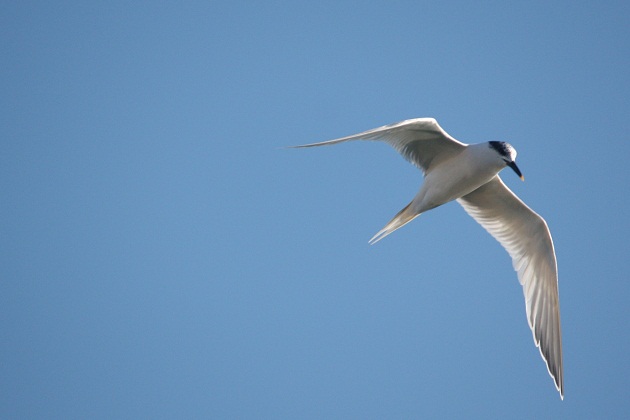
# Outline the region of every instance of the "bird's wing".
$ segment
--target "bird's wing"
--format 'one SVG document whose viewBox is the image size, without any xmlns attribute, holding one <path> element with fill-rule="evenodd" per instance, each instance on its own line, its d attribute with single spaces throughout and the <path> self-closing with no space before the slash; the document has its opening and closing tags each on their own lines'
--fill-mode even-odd
<svg viewBox="0 0 630 420">
<path fill-rule="evenodd" d="M 563 370 L 557 270 L 556 259 L 551 236 L 545 220 L 528 207 L 507 187 L 497 174 L 491 181 L 469 194 L 457 200 L 471 216 L 489 232 L 505 248 L 512 258 L 514 268 L 518 273 L 519 280 L 523 287 L 528 322 L 533 334 L 534 341 L 547 365 L 548 369 L 563 399 Z"/>
<path fill-rule="evenodd" d="M 330 145 L 353 140 L 380 140 L 386 142 L 425 173 L 435 164 L 442 160 L 453 156 L 462 151 L 467 145 L 456 140 L 443 130 L 434 118 L 419 118 L 407 120 L 373 129 L 353 135 L 327 141 L 293 147 L 300 148 Z"/>
</svg>

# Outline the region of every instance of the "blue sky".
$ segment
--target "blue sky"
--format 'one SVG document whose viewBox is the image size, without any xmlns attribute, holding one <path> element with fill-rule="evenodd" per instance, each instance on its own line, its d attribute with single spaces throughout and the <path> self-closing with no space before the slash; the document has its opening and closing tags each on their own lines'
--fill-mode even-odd
<svg viewBox="0 0 630 420">
<path fill-rule="evenodd" d="M 615 418 L 630 412 L 628 237 L 628 167 L 630 120 L 630 7 L 627 2 L 308 2 L 10 2 L 1 7 L 0 127 L 1 275 L 0 415 L 5 418 L 418 418 L 432 417 Z M 385 144 L 366 142 L 319 149 L 289 150 L 283 146 L 326 140 L 414 117 L 434 117 L 455 138 L 468 143 L 503 139 L 515 146 L 526 183 L 507 170 L 502 177 L 518 196 L 547 219 L 554 239 L 559 267 L 566 396 L 562 402 L 533 343 L 526 320 L 522 292 L 506 252 L 454 202 L 431 211 L 372 247 L 366 242 L 418 192 L 422 175 Z"/>
</svg>

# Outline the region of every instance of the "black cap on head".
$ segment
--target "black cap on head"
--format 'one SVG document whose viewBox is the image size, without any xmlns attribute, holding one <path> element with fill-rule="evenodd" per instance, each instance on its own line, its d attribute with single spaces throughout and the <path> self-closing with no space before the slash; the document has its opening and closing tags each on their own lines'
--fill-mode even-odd
<svg viewBox="0 0 630 420">
<path fill-rule="evenodd" d="M 490 141 L 489 143 L 490 147 L 494 149 L 497 153 L 511 161 L 512 160 L 512 149 L 510 145 L 508 143 L 500 141 Z"/>
<path fill-rule="evenodd" d="M 489 144 L 490 148 L 494 149 L 503 159 L 506 162 L 507 166 L 511 167 L 521 180 L 525 180 L 521 172 L 514 161 L 516 157 L 516 152 L 513 147 L 509 144 L 505 142 L 499 141 L 490 141 Z"/>
</svg>

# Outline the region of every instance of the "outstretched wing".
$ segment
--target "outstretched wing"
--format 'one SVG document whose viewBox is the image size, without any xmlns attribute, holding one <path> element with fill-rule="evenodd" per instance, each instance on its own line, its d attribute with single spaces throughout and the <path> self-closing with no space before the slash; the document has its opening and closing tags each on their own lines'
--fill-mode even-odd
<svg viewBox="0 0 630 420">
<path fill-rule="evenodd" d="M 443 130 L 434 118 L 411 119 L 388 125 L 345 137 L 322 142 L 291 147 L 299 148 L 331 145 L 354 140 L 378 140 L 385 141 L 426 174 L 432 166 L 461 152 L 467 145 L 456 140 Z"/>
<path fill-rule="evenodd" d="M 562 398 L 564 393 L 561 333 L 558 288 L 557 264 L 551 236 L 545 220 L 523 203 L 502 181 L 497 174 L 491 181 L 469 194 L 457 200 L 469 214 L 491 234 L 505 248 L 512 258 L 513 264 L 524 292 L 528 322 L 533 334 L 534 341 L 547 365 L 550 374 L 554 380 Z"/>
</svg>

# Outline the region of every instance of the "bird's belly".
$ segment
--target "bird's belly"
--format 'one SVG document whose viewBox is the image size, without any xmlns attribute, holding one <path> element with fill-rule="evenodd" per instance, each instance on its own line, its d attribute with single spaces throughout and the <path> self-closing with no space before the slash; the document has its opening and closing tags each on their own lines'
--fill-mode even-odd
<svg viewBox="0 0 630 420">
<path fill-rule="evenodd" d="M 458 166 L 448 165 L 444 165 L 440 168 L 437 168 L 425 178 L 425 182 L 417 197 L 421 201 L 418 205 L 421 211 L 426 211 L 461 197 L 475 190 L 489 181 L 496 175 L 496 172 L 487 168 L 477 168 L 459 165 Z"/>
</svg>

